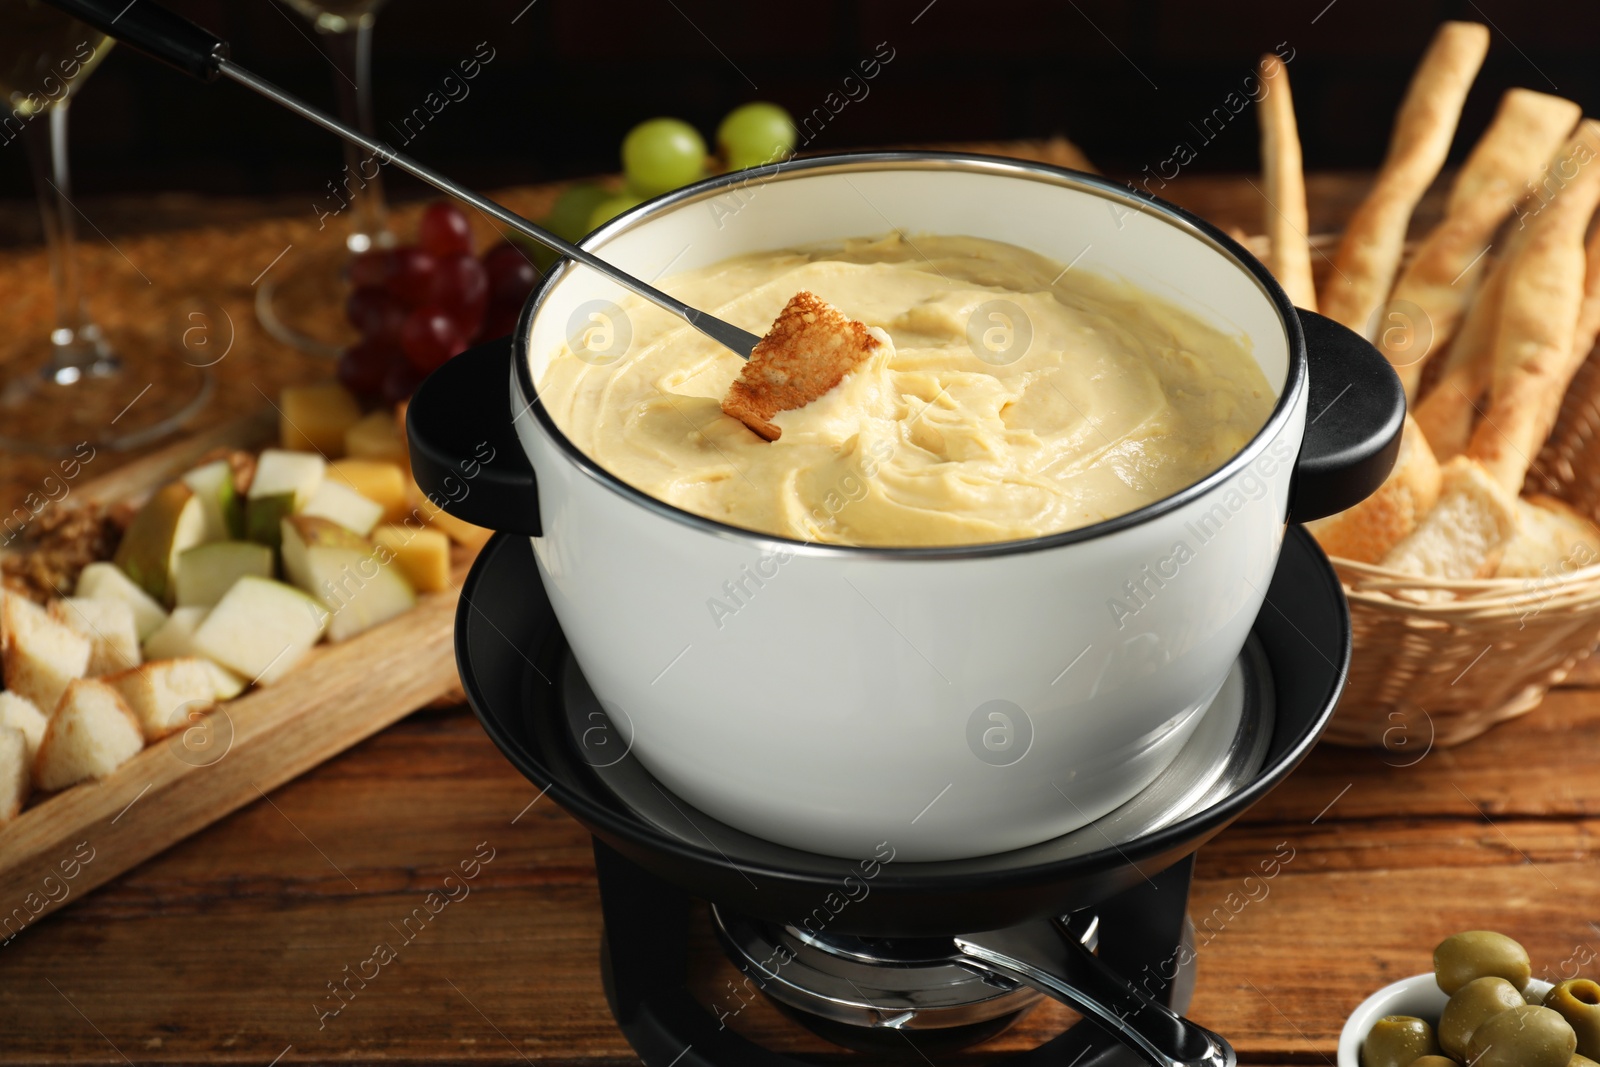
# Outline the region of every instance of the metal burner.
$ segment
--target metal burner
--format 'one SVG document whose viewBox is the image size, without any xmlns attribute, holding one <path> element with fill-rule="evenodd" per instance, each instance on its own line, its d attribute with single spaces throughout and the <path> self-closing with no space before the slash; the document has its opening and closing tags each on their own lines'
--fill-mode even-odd
<svg viewBox="0 0 1600 1067">
<path fill-rule="evenodd" d="M 855 1027 L 913 1031 L 947 1029 L 1004 1020 L 1007 1025 L 1043 998 L 1037 990 L 1010 979 L 981 972 L 961 961 L 950 938 L 870 938 L 814 932 L 791 925 L 771 924 L 734 915 L 712 905 L 712 917 L 719 939 L 737 966 L 768 996 L 807 1023 L 813 1018 Z M 1092 951 L 1098 943 L 1098 920 L 1091 915 L 1071 919 L 1072 934 Z"/>
</svg>

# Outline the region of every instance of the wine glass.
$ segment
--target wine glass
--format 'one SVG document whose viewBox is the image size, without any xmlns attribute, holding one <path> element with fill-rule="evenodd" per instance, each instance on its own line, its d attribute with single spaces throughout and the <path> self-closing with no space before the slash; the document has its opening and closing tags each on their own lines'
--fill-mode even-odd
<svg viewBox="0 0 1600 1067">
<path fill-rule="evenodd" d="M 68 157 L 68 105 L 113 44 L 106 36 L 39 0 L 0 0 L 0 120 L 0 142 L 23 141 L 37 187 L 54 295 L 54 327 L 44 336 L 25 340 L 11 350 L 0 398 L 0 448 L 62 456 L 88 442 L 117 451 L 141 446 L 176 430 L 209 399 L 212 383 L 208 370 L 171 353 L 114 349 L 86 308 L 76 242 L 79 209 L 72 199 Z"/>
<path fill-rule="evenodd" d="M 320 219 L 344 230 L 342 242 L 317 248 L 309 258 L 267 277 L 257 289 L 257 315 L 268 334 L 303 351 L 335 358 L 355 335 L 342 319 L 329 321 L 330 296 L 343 297 L 346 285 L 344 274 L 350 257 L 370 249 L 392 247 L 396 241 L 389 227 L 380 176 L 355 145 L 344 142 L 344 169 L 318 193 L 328 205 Z M 366 133 L 372 134 L 371 65 L 372 38 L 377 12 L 387 0 L 282 0 L 289 7 L 311 21 L 336 72 L 340 118 Z"/>
</svg>

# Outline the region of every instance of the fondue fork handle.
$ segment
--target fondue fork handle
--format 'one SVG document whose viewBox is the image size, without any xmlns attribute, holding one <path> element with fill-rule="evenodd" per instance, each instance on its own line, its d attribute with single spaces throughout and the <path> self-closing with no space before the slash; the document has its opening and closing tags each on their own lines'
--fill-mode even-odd
<svg viewBox="0 0 1600 1067">
<path fill-rule="evenodd" d="M 1055 922 L 1047 920 L 985 933 L 956 937 L 955 942 L 965 964 L 981 972 L 1025 984 L 1069 1006 L 1156 1067 L 1236 1067 L 1236 1057 L 1231 1045 L 1223 1037 L 1182 1017 L 1135 989 L 1098 959 L 1080 940 L 1064 934 Z"/>
<path fill-rule="evenodd" d="M 760 338 L 679 300 L 479 194 L 458 185 L 450 179 L 306 103 L 231 61 L 227 42 L 150 0 L 45 0 L 82 21 L 141 52 L 207 82 L 224 76 L 372 153 L 380 163 L 390 163 L 558 253 L 596 271 L 622 287 L 676 315 L 719 344 L 748 360 Z"/>
</svg>

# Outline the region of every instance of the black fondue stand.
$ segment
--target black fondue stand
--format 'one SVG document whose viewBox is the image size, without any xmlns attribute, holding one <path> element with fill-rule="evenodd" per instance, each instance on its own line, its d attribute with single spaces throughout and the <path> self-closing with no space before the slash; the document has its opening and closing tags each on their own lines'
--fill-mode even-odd
<svg viewBox="0 0 1600 1067">
<path fill-rule="evenodd" d="M 1066 1002 L 1087 1021 L 1008 1061 L 1016 1065 L 1143 1062 L 1162 1067 L 1234 1067 L 1234 1052 L 1223 1038 L 1180 1017 L 1192 988 L 1186 912 L 1194 853 L 1289 774 L 1315 743 L 1332 714 L 1348 667 L 1351 622 L 1338 578 L 1308 533 L 1289 525 L 1276 569 L 1240 663 L 1238 709 L 1213 708 L 1164 777 L 1122 808 L 1063 838 L 997 855 L 950 861 L 882 863 L 869 888 L 817 928 L 800 921 L 862 870 L 855 862 L 791 849 L 723 825 L 663 788 L 624 745 L 594 752 L 595 716 L 618 738 L 570 654 L 546 597 L 529 538 L 540 536 L 537 484 L 511 422 L 483 415 L 511 409 L 511 369 L 526 353 L 508 338 L 456 356 L 421 385 L 407 413 L 413 473 L 430 498 L 463 519 L 503 531 L 483 549 L 463 589 L 456 625 L 457 660 L 467 697 L 489 736 L 519 770 L 592 832 L 606 930 L 600 960 L 610 1007 L 631 1044 L 652 1067 L 777 1067 L 800 1062 L 756 1046 L 729 1025 L 729 1006 L 701 1004 L 688 990 L 689 918 L 706 901 L 723 946 L 754 988 L 808 1028 L 843 1046 L 922 1058 L 981 1041 L 1010 1025 L 1044 995 Z M 1364 339 L 1327 319 L 1300 312 L 1310 370 L 1309 432 L 1297 461 L 1293 497 L 1316 504 L 1291 510 L 1291 520 L 1351 506 L 1383 481 L 1397 453 L 1405 398 L 1388 363 Z M 1184 764 L 1184 756 L 1213 722 L 1222 746 Z M 1176 773 L 1207 777 L 1203 791 L 1170 782 Z M 524 313 L 521 337 L 541 295 L 537 291 Z M 461 475 L 471 469 L 472 492 L 460 495 Z"/>
</svg>

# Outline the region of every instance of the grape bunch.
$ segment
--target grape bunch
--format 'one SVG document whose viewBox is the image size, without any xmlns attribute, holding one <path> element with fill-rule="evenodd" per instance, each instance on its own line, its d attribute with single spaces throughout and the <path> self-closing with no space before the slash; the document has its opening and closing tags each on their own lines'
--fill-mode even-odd
<svg viewBox="0 0 1600 1067">
<path fill-rule="evenodd" d="M 755 101 L 735 109 L 723 119 L 716 133 L 718 159 L 710 159 L 704 139 L 692 125 L 677 118 L 654 118 L 636 125 L 623 139 L 621 152 L 625 185 L 619 192 L 590 183 L 577 184 L 565 190 L 542 225 L 570 242 L 576 242 L 612 218 L 649 199 L 699 180 L 712 172 L 709 165 L 719 164 L 728 172 L 766 164 L 792 155 L 797 142 L 796 129 L 787 111 L 775 104 Z M 543 265 L 554 259 L 542 250 L 534 256 Z"/>
<path fill-rule="evenodd" d="M 474 343 L 511 332 L 522 305 L 540 277 L 523 248 L 503 241 L 477 257 L 468 218 L 452 201 L 430 203 L 421 217 L 416 244 L 361 253 L 353 259 L 348 270 L 351 290 L 346 303 L 346 317 L 362 337 L 339 357 L 336 376 L 345 387 L 360 396 L 378 396 L 392 404 L 408 398 L 427 374 Z"/>
</svg>

